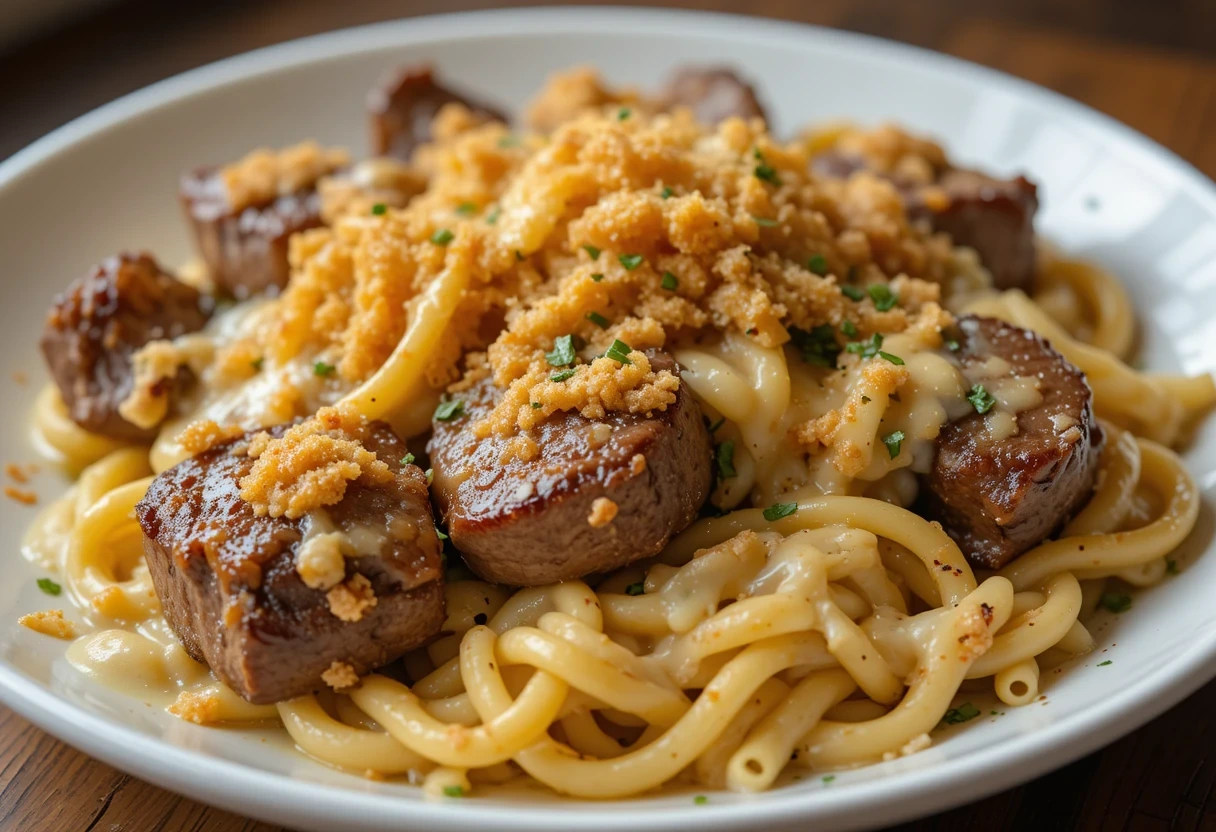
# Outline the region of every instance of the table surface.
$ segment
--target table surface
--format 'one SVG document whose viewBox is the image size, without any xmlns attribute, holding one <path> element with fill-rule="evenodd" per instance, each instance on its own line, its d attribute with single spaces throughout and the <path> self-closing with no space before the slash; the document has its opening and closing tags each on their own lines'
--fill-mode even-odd
<svg viewBox="0 0 1216 832">
<path fill-rule="evenodd" d="M 1074 97 L 1136 128 L 1216 179 L 1216 6 L 1212 0 L 1074 0 L 749 0 L 705 0 L 659 4 L 748 13 L 834 26 L 922 45 L 1001 69 Z M 370 0 L 355 4 L 316 0 L 283 0 L 164 3 L 159 0 L 137 0 L 114 5 L 0 56 L 0 158 L 4 158 L 56 126 L 115 97 L 175 73 L 246 50 L 339 27 L 431 12 L 495 7 L 495 2 L 451 0 L 442 3 Z M 1216 832 L 1216 681 L 1147 726 L 1103 750 L 1030 783 L 955 810 L 900 827 L 905 830 L 1100 830 Z M 200 832 L 276 832 L 279 828 L 217 810 L 144 783 L 68 747 L 0 707 L 0 830 L 196 830 Z"/>
</svg>

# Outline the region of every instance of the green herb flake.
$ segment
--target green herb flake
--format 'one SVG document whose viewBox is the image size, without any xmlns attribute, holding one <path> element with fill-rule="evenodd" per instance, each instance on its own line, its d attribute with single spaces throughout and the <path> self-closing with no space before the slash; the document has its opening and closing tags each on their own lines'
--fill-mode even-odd
<svg viewBox="0 0 1216 832">
<path fill-rule="evenodd" d="M 464 414 L 464 403 L 462 399 L 454 398 L 439 403 L 434 412 L 434 419 L 443 422 L 451 421 L 458 418 Z"/>
<path fill-rule="evenodd" d="M 777 503 L 763 510 L 763 516 L 765 520 L 773 522 L 793 514 L 798 510 L 798 503 Z"/>
<path fill-rule="evenodd" d="M 905 439 L 905 432 L 898 430 L 889 434 L 882 439 L 883 443 L 887 448 L 891 459 L 895 459 L 900 453 L 902 441 Z"/>
<path fill-rule="evenodd" d="M 943 343 L 948 350 L 952 352 L 957 352 L 961 349 L 961 345 L 957 340 L 953 339 L 945 339 Z"/>
<path fill-rule="evenodd" d="M 47 595 L 56 596 L 60 595 L 62 591 L 62 586 L 50 578 L 44 577 L 37 579 L 37 585 L 40 590 Z"/>
<path fill-rule="evenodd" d="M 820 254 L 815 254 L 809 258 L 807 265 L 808 270 L 819 276 L 825 276 L 828 272 L 828 264 L 825 257 Z"/>
<path fill-rule="evenodd" d="M 434 244 L 442 246 L 446 246 L 453 240 L 455 235 L 449 229 L 441 228 L 435 231 L 431 236 L 430 241 Z"/>
<path fill-rule="evenodd" d="M 618 121 L 623 121 L 629 118 L 631 114 L 631 109 L 627 107 L 621 107 L 619 110 L 617 115 Z"/>
<path fill-rule="evenodd" d="M 696 805 L 707 805 L 709 802 L 709 798 L 705 795 L 696 795 L 693 799 L 693 803 Z"/>
<path fill-rule="evenodd" d="M 995 398 L 988 392 L 984 386 L 980 384 L 976 384 L 971 388 L 966 397 L 978 414 L 986 414 L 995 406 L 996 402 Z"/>
<path fill-rule="evenodd" d="M 726 421 L 726 417 L 722 415 L 717 421 L 710 424 L 706 427 L 711 434 L 716 432 Z"/>
<path fill-rule="evenodd" d="M 434 477 L 434 473 L 433 468 L 428 468 L 425 472 L 426 481 L 429 486 L 433 484 Z"/>
<path fill-rule="evenodd" d="M 259 372 L 262 370 L 264 363 L 264 357 L 260 357 L 251 361 L 251 365 L 255 372 Z"/>
<path fill-rule="evenodd" d="M 330 375 L 336 370 L 336 366 L 323 361 L 319 360 L 314 363 L 313 368 L 314 375 L 321 377 L 326 377 Z"/>
<path fill-rule="evenodd" d="M 1166 559 L 1166 570 L 1167 574 L 1174 575 L 1180 574 L 1178 563 L 1175 559 Z"/>
<path fill-rule="evenodd" d="M 494 206 L 488 214 L 485 219 L 486 224 L 491 225 L 495 225 L 501 215 L 501 210 L 498 206 Z"/>
<path fill-rule="evenodd" d="M 858 354 L 864 359 L 872 358 L 880 354 L 884 336 L 880 333 L 874 333 L 868 341 L 853 341 L 845 345 L 845 350 L 852 354 Z"/>
<path fill-rule="evenodd" d="M 781 186 L 781 180 L 775 168 L 768 164 L 764 156 L 760 150 L 757 148 L 753 150 L 753 155 L 758 164 L 754 168 L 754 175 L 761 180 L 777 186 Z"/>
<path fill-rule="evenodd" d="M 447 541 L 450 537 L 440 529 L 436 528 L 437 538 L 441 541 Z"/>
<path fill-rule="evenodd" d="M 618 256 L 618 260 L 623 267 L 628 271 L 632 271 L 644 262 L 644 256 L 640 254 L 622 254 Z"/>
<path fill-rule="evenodd" d="M 844 320 L 840 327 L 842 333 L 848 337 L 854 337 L 859 333 L 856 326 L 851 320 Z"/>
<path fill-rule="evenodd" d="M 733 464 L 733 460 L 735 444 L 732 440 L 727 440 L 717 445 L 715 452 L 715 457 L 719 475 L 721 479 L 729 479 L 735 477 L 737 473 Z"/>
<path fill-rule="evenodd" d="M 411 451 L 401 458 L 400 463 L 403 466 L 413 464 L 416 458 L 415 456 Z"/>
<path fill-rule="evenodd" d="M 593 311 L 586 314 L 585 318 L 599 327 L 603 329 L 606 329 L 611 325 L 608 319 L 598 312 Z"/>
<path fill-rule="evenodd" d="M 376 203 L 371 207 L 371 212 L 373 215 L 380 216 L 386 214 L 387 210 L 387 207 L 385 203 Z"/>
<path fill-rule="evenodd" d="M 597 261 L 601 253 L 601 249 L 589 244 L 581 246 L 589 255 L 593 261 Z"/>
<path fill-rule="evenodd" d="M 776 227 L 778 224 L 777 220 L 753 215 L 752 218 L 758 226 L 765 227 Z"/>
<path fill-rule="evenodd" d="M 537 410 L 541 409 L 543 405 L 539 402 L 530 402 L 532 409 Z"/>
<path fill-rule="evenodd" d="M 464 790 L 462 786 L 458 785 L 450 785 L 443 788 L 443 794 L 448 797 L 453 798 L 460 798 L 464 796 Z"/>
<path fill-rule="evenodd" d="M 898 298 L 896 294 L 891 291 L 887 285 L 883 284 L 873 284 L 868 287 L 867 291 L 874 304 L 877 311 L 888 311 L 896 305 Z"/>
<path fill-rule="evenodd" d="M 639 596 L 645 593 L 644 582 L 639 581 L 628 585 L 625 589 L 625 593 L 630 596 Z"/>
<path fill-rule="evenodd" d="M 461 202 L 455 209 L 456 213 L 463 216 L 470 216 L 476 213 L 477 209 L 476 203 L 468 202 Z"/>
<path fill-rule="evenodd" d="M 1133 603 L 1131 596 L 1126 594 L 1105 593 L 1100 597 L 1099 606 L 1113 613 L 1121 613 L 1131 609 Z"/>
<path fill-rule="evenodd" d="M 840 288 L 841 293 L 850 299 L 856 302 L 862 301 L 866 297 L 865 291 L 858 287 L 850 285 L 841 285 Z"/>
<path fill-rule="evenodd" d="M 677 277 L 669 271 L 665 271 L 662 276 L 661 283 L 661 288 L 670 291 L 676 291 L 679 285 Z"/>
<path fill-rule="evenodd" d="M 604 275 L 601 273 L 594 273 L 589 276 L 594 282 L 599 283 L 604 279 Z"/>
<path fill-rule="evenodd" d="M 1113 664 L 1113 660 L 1107 660 L 1102 662 L 1101 662 L 1096 666 L 1101 667 L 1108 666 Z"/>
<path fill-rule="evenodd" d="M 661 198 L 665 200 L 669 198 L 675 194 L 672 188 L 668 186 L 665 186 L 660 193 Z"/>
<path fill-rule="evenodd" d="M 510 148 L 519 146 L 519 141 L 517 137 L 511 134 L 507 134 L 499 138 L 497 144 L 501 148 Z"/>
<path fill-rule="evenodd" d="M 891 353 L 883 351 L 879 351 L 878 356 L 895 365 L 905 365 L 905 361 L 900 357 Z"/>
<path fill-rule="evenodd" d="M 822 778 L 822 782 L 826 785 L 831 783 L 835 781 L 836 777 L 835 775 L 827 775 Z"/>
<path fill-rule="evenodd" d="M 550 381 L 557 383 L 563 382 L 574 376 L 578 371 L 574 369 L 566 369 L 550 376 Z"/>
<path fill-rule="evenodd" d="M 960 724 L 971 720 L 981 715 L 981 712 L 971 702 L 961 704 L 958 708 L 951 708 L 945 714 L 942 721 L 947 724 Z"/>
<path fill-rule="evenodd" d="M 841 350 L 833 327 L 829 324 L 821 324 L 808 331 L 797 328 L 789 328 L 792 343 L 806 363 L 816 366 L 832 369 L 836 368 L 836 362 Z"/>
<path fill-rule="evenodd" d="M 631 365 L 632 363 L 628 356 L 632 349 L 624 342 L 619 339 L 615 339 L 612 344 L 605 353 L 605 357 L 615 360 L 624 365 Z"/>
<path fill-rule="evenodd" d="M 577 356 L 572 335 L 566 334 L 555 339 L 553 350 L 545 355 L 548 364 L 555 367 L 563 367 L 574 363 Z"/>
</svg>

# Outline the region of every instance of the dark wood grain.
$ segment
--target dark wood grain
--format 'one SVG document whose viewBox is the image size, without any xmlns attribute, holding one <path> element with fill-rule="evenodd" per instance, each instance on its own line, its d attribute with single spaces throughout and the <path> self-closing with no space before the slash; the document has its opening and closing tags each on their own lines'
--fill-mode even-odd
<svg viewBox="0 0 1216 832">
<path fill-rule="evenodd" d="M 729 11 L 836 26 L 934 48 L 1007 71 L 1076 98 L 1123 121 L 1178 153 L 1205 173 L 1216 178 L 1216 3 L 1211 0 L 1074 0 L 704 0 L 657 4 Z M 331 0 L 179 2 L 131 0 L 0 56 L 0 159 L 49 130 L 117 96 L 180 71 L 253 48 L 338 27 L 430 12 L 498 7 L 492 0 L 450 0 L 442 4 L 388 0 L 336 3 Z M 918 832 L 1032 830 L 1216 832 L 1216 683 L 1211 684 L 1145 727 L 1101 751 L 1023 786 L 899 828 Z M 279 829 L 193 802 L 147 784 L 82 755 L 0 707 L 0 830 L 272 832 Z"/>
</svg>

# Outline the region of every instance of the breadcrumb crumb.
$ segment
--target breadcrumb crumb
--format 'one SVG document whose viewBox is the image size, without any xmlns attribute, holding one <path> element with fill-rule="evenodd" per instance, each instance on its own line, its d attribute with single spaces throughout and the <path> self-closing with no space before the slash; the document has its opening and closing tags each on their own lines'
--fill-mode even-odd
<svg viewBox="0 0 1216 832">
<path fill-rule="evenodd" d="M 366 612 L 377 605 L 378 601 L 370 581 L 362 574 L 356 574 L 348 580 L 330 589 L 326 596 L 331 613 L 336 617 L 347 622 L 356 622 L 362 619 Z"/>
<path fill-rule="evenodd" d="M 22 616 L 18 620 L 18 624 L 36 632 L 59 639 L 66 640 L 74 639 L 77 634 L 75 624 L 71 620 L 65 619 L 63 611 L 58 609 L 51 609 L 32 613 Z"/>
<path fill-rule="evenodd" d="M 341 690 L 350 688 L 358 684 L 359 678 L 352 665 L 334 660 L 327 670 L 322 673 L 322 681 L 335 690 Z"/>
<path fill-rule="evenodd" d="M 594 528 L 602 527 L 612 522 L 619 510 L 617 504 L 607 497 L 600 497 L 593 501 L 591 511 L 587 519 L 588 524 Z"/>
<path fill-rule="evenodd" d="M 244 429 L 238 425 L 231 425 L 221 426 L 213 420 L 198 420 L 190 423 L 179 435 L 177 440 L 184 450 L 192 455 L 196 455 L 209 449 L 213 446 L 237 437 L 243 435 Z"/>
<path fill-rule="evenodd" d="M 222 700 L 214 692 L 206 690 L 200 691 L 185 690 L 180 693 L 172 704 L 167 707 L 168 712 L 185 721 L 200 725 L 216 724 L 221 721 Z"/>
</svg>

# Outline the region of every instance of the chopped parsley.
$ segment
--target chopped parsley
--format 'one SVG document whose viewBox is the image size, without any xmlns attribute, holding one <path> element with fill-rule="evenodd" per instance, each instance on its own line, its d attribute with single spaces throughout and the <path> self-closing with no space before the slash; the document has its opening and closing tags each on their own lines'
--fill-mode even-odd
<svg viewBox="0 0 1216 832">
<path fill-rule="evenodd" d="M 956 352 L 960 350 L 961 346 L 957 340 L 953 339 L 945 339 L 943 342 L 947 349 L 952 352 Z"/>
<path fill-rule="evenodd" d="M 443 422 L 451 421 L 464 415 L 464 403 L 462 399 L 454 398 L 439 403 L 434 412 L 434 419 Z"/>
<path fill-rule="evenodd" d="M 433 484 L 434 477 L 434 473 L 433 468 L 429 468 L 424 472 L 425 476 L 428 486 Z"/>
<path fill-rule="evenodd" d="M 530 402 L 532 409 L 537 410 L 541 409 L 543 405 L 539 402 Z"/>
<path fill-rule="evenodd" d="M 822 782 L 825 784 L 830 784 L 836 779 L 836 775 L 827 775 L 822 778 Z"/>
<path fill-rule="evenodd" d="M 587 313 L 585 316 L 586 319 L 603 329 L 607 329 L 610 324 L 608 319 L 598 312 L 593 311 Z"/>
<path fill-rule="evenodd" d="M 547 362 L 553 367 L 562 367 L 573 363 L 577 357 L 572 334 L 557 337 L 554 342 L 553 350 L 545 355 Z"/>
<path fill-rule="evenodd" d="M 403 466 L 411 464 L 415 461 L 415 456 L 411 451 L 401 458 L 400 463 Z"/>
<path fill-rule="evenodd" d="M 313 370 L 315 376 L 324 377 L 331 375 L 336 370 L 336 366 L 323 361 L 319 360 L 314 363 Z"/>
<path fill-rule="evenodd" d="M 455 209 L 456 213 L 463 216 L 470 216 L 477 212 L 477 206 L 471 202 L 461 202 Z"/>
<path fill-rule="evenodd" d="M 981 715 L 981 711 L 968 701 L 957 708 L 952 708 L 946 711 L 942 721 L 947 724 L 960 724 L 971 720 Z"/>
<path fill-rule="evenodd" d="M 264 362 L 264 357 L 260 357 L 251 361 L 251 365 L 256 373 L 262 370 Z"/>
<path fill-rule="evenodd" d="M 661 282 L 661 286 L 664 290 L 673 291 L 677 290 L 678 286 L 678 279 L 674 274 L 669 271 L 665 271 L 662 276 Z"/>
<path fill-rule="evenodd" d="M 858 341 L 850 342 L 845 346 L 845 350 L 850 353 L 860 355 L 863 359 L 872 358 L 880 354 L 884 336 L 880 333 L 874 333 L 868 341 Z"/>
<path fill-rule="evenodd" d="M 834 329 L 830 324 L 821 324 L 808 331 L 797 328 L 790 328 L 789 333 L 793 344 L 805 362 L 812 365 L 832 369 L 836 368 L 836 361 L 842 349 L 837 341 Z"/>
<path fill-rule="evenodd" d="M 592 281 L 597 283 L 603 280 L 604 276 L 602 273 L 594 273 L 590 275 Z"/>
<path fill-rule="evenodd" d="M 1174 575 L 1180 574 L 1178 563 L 1175 559 L 1166 559 L 1166 570 L 1167 574 Z"/>
<path fill-rule="evenodd" d="M 578 372 L 574 369 L 567 369 L 550 376 L 550 381 L 557 383 L 563 382 L 574 376 Z"/>
<path fill-rule="evenodd" d="M 853 301 L 860 302 L 865 298 L 866 294 L 861 288 L 850 285 L 841 285 L 840 288 L 841 293 Z"/>
<path fill-rule="evenodd" d="M 50 578 L 44 577 L 37 579 L 37 587 L 44 593 L 53 596 L 57 596 L 61 594 L 62 590 L 62 586 Z"/>
<path fill-rule="evenodd" d="M 631 114 L 631 109 L 627 107 L 621 107 L 618 112 L 617 117 L 619 121 L 623 121 L 629 118 Z"/>
<path fill-rule="evenodd" d="M 440 529 L 436 528 L 436 532 L 437 536 L 440 541 L 445 541 L 449 539 L 449 536 Z"/>
<path fill-rule="evenodd" d="M 602 250 L 592 245 L 589 244 L 581 246 L 589 255 L 593 261 L 598 260 Z"/>
<path fill-rule="evenodd" d="M 984 386 L 980 384 L 976 384 L 971 388 L 966 397 L 972 405 L 978 414 L 987 414 L 996 403 L 995 398 L 988 392 Z"/>
<path fill-rule="evenodd" d="M 1113 613 L 1122 613 L 1132 608 L 1132 600 L 1131 596 L 1124 594 L 1105 593 L 1100 597 L 1099 606 Z"/>
<path fill-rule="evenodd" d="M 619 339 L 615 339 L 612 344 L 605 353 L 605 357 L 615 360 L 624 365 L 631 365 L 632 363 L 628 356 L 632 349 L 624 342 Z"/>
<path fill-rule="evenodd" d="M 618 261 L 626 270 L 631 271 L 635 269 L 644 262 L 644 256 L 640 254 L 622 254 L 618 256 Z"/>
<path fill-rule="evenodd" d="M 1108 660 L 1098 663 L 1098 667 L 1108 666 L 1113 664 L 1113 660 Z"/>
<path fill-rule="evenodd" d="M 375 203 L 371 209 L 371 213 L 378 216 L 386 214 L 387 208 L 386 203 Z"/>
<path fill-rule="evenodd" d="M 665 200 L 669 198 L 675 194 L 672 188 L 666 185 L 662 190 L 660 194 L 661 198 Z"/>
<path fill-rule="evenodd" d="M 772 522 L 794 514 L 798 508 L 797 503 L 777 503 L 763 510 L 763 516 L 766 520 Z"/>
<path fill-rule="evenodd" d="M 501 214 L 501 210 L 498 206 L 494 206 L 490 212 L 486 215 L 485 221 L 488 225 L 492 225 L 496 224 Z"/>
<path fill-rule="evenodd" d="M 717 421 L 712 423 L 707 426 L 708 431 L 712 434 L 724 424 L 726 420 L 726 416 L 721 416 Z"/>
<path fill-rule="evenodd" d="M 638 596 L 643 595 L 645 591 L 644 586 L 644 582 L 639 581 L 628 585 L 625 589 L 625 593 L 630 596 Z"/>
<path fill-rule="evenodd" d="M 440 228 L 433 233 L 430 239 L 431 242 L 437 245 L 445 246 L 451 242 L 454 238 L 454 234 L 448 229 L 444 228 Z"/>
<path fill-rule="evenodd" d="M 895 459 L 899 455 L 902 442 L 906 437 L 903 431 L 897 430 L 882 438 L 883 443 L 887 448 L 891 459 Z"/>
<path fill-rule="evenodd" d="M 519 139 L 510 133 L 499 138 L 497 143 L 500 148 L 509 148 L 519 146 Z"/>
<path fill-rule="evenodd" d="M 733 459 L 735 444 L 732 440 L 727 440 L 717 445 L 715 452 L 715 458 L 719 475 L 721 479 L 727 479 L 735 477 L 737 473 L 733 463 Z"/>
<path fill-rule="evenodd" d="M 778 225 L 777 220 L 753 215 L 753 219 L 759 227 L 774 227 Z"/>
<path fill-rule="evenodd" d="M 896 305 L 898 298 L 885 284 L 872 284 L 867 288 L 868 293 L 872 300 L 877 311 L 888 311 Z"/>
<path fill-rule="evenodd" d="M 758 148 L 754 150 L 753 154 L 758 163 L 754 168 L 754 173 L 755 177 L 761 180 L 777 186 L 781 186 L 781 181 L 776 169 L 767 163 L 761 151 Z"/>
<path fill-rule="evenodd" d="M 812 272 L 821 276 L 826 275 L 828 271 L 828 265 L 825 257 L 820 254 L 815 254 L 808 259 L 807 268 Z"/>
<path fill-rule="evenodd" d="M 840 327 L 842 333 L 848 337 L 855 337 L 858 332 L 856 325 L 851 320 L 844 320 Z"/>
<path fill-rule="evenodd" d="M 464 790 L 462 786 L 458 785 L 450 785 L 443 788 L 443 794 L 448 797 L 455 798 L 460 798 L 464 796 Z"/>
<path fill-rule="evenodd" d="M 693 798 L 694 805 L 707 805 L 709 802 L 709 798 L 705 795 L 698 795 Z"/>
</svg>

